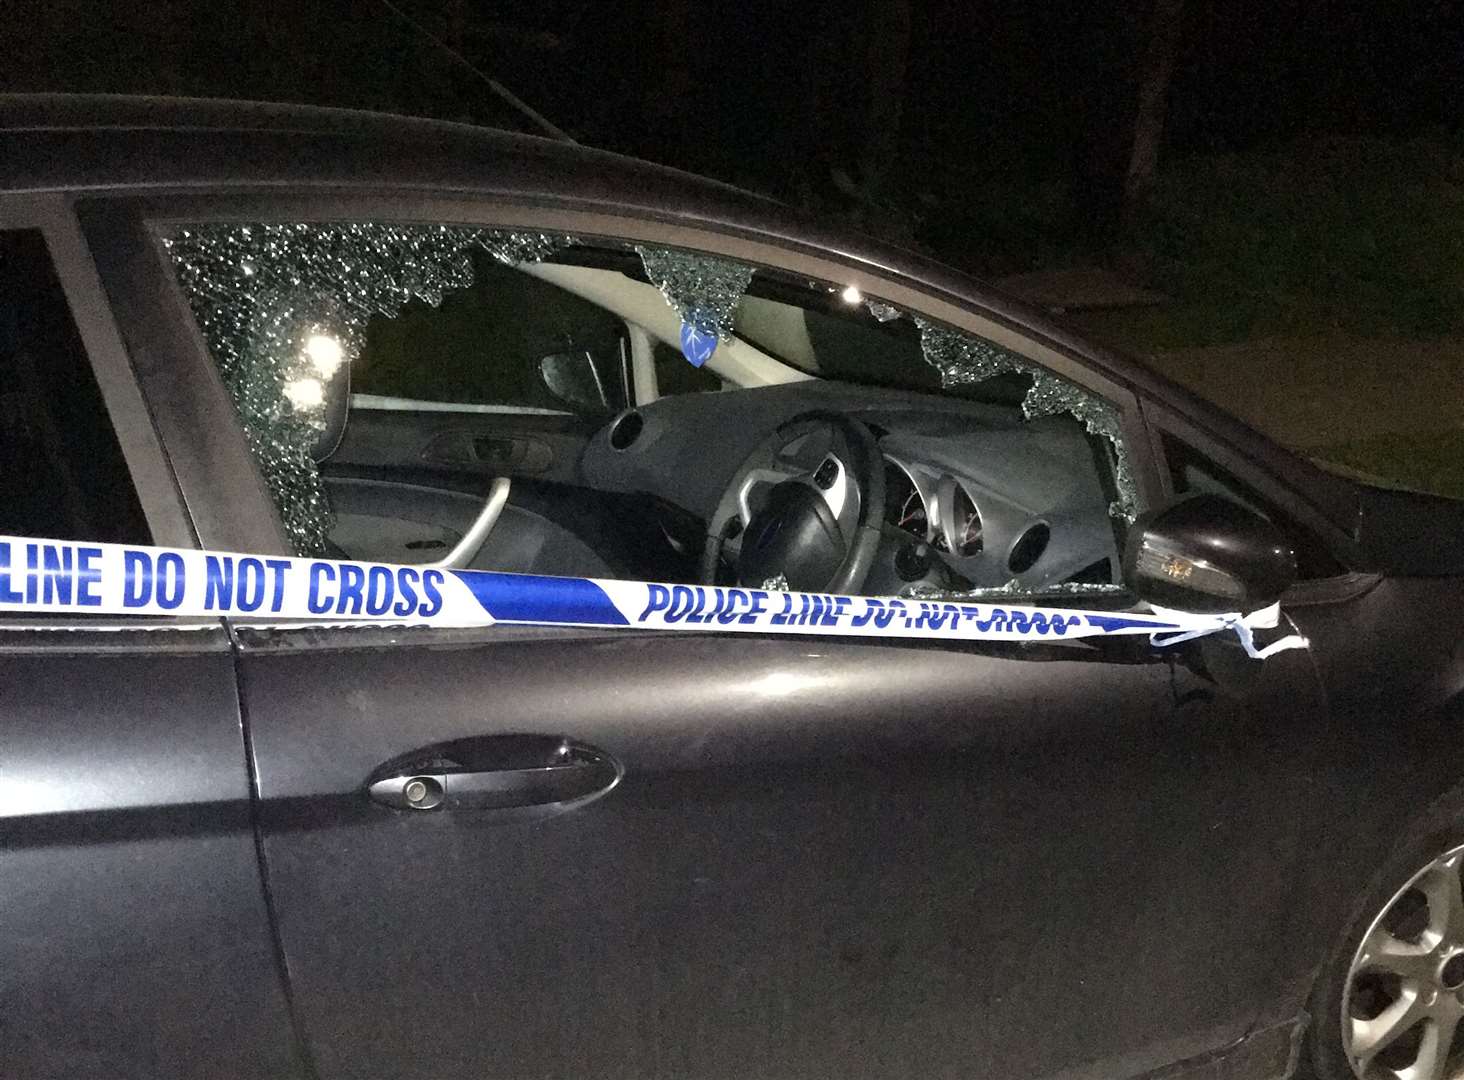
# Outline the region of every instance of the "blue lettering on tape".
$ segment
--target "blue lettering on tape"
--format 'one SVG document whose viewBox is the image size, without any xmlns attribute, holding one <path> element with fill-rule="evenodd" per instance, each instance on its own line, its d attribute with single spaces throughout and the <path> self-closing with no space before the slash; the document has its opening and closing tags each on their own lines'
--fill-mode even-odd
<svg viewBox="0 0 1464 1080">
<path fill-rule="evenodd" d="M 413 568 L 402 568 L 398 573 L 397 589 L 398 597 L 392 609 L 394 614 L 404 616 L 413 614 L 417 611 L 418 599 L 415 586 L 419 578 L 418 572 Z"/>
<path fill-rule="evenodd" d="M 266 586 L 266 573 L 262 560 L 252 557 L 242 557 L 237 564 L 237 590 L 235 601 L 237 607 L 241 612 L 251 613 L 258 610 L 264 601 Z"/>
<path fill-rule="evenodd" d="M 651 584 L 647 586 L 648 598 L 646 606 L 636 620 L 643 623 L 651 614 L 667 610 L 671 602 L 671 592 L 669 588 L 663 585 Z"/>
<path fill-rule="evenodd" d="M 0 603 L 15 604 L 20 604 L 24 602 L 24 595 L 13 588 L 11 561 L 12 557 L 10 543 L 0 544 Z"/>
<path fill-rule="evenodd" d="M 367 614 L 374 616 L 381 616 L 391 609 L 395 593 L 394 576 L 389 569 L 383 566 L 371 566 L 367 573 L 365 609 Z"/>
<path fill-rule="evenodd" d="M 72 549 L 44 543 L 41 547 L 41 567 L 42 577 L 41 602 L 48 604 L 59 604 L 70 605 L 73 601 L 73 583 L 74 577 L 73 554 Z"/>
<path fill-rule="evenodd" d="M 290 561 L 285 559 L 265 559 L 265 566 L 270 572 L 273 579 L 273 586 L 270 603 L 270 611 L 278 613 L 283 610 L 285 595 L 285 575 L 289 572 L 291 565 Z"/>
<path fill-rule="evenodd" d="M 443 603 L 441 588 L 445 583 L 446 579 L 443 571 L 435 569 L 430 569 L 423 572 L 422 577 L 423 592 L 427 603 L 419 608 L 418 615 L 425 618 L 434 616 L 442 609 Z"/>
<path fill-rule="evenodd" d="M 153 569 L 151 555 L 144 551 L 127 550 L 123 552 L 123 582 L 122 603 L 125 608 L 139 608 L 145 606 L 151 602 Z"/>
<path fill-rule="evenodd" d="M 103 550 L 98 547 L 78 547 L 76 551 L 76 604 L 83 606 L 100 607 L 103 601 L 95 590 L 100 585 L 102 577 L 101 567 L 94 564 L 103 559 Z"/>
<path fill-rule="evenodd" d="M 306 601 L 307 610 L 313 614 L 326 614 L 330 609 L 332 601 L 324 595 L 324 586 L 334 583 L 336 575 L 334 566 L 330 563 L 317 561 L 310 565 L 308 577 L 308 589 Z"/>
<path fill-rule="evenodd" d="M 185 565 L 180 555 L 172 552 L 164 552 L 158 556 L 155 574 L 155 596 L 158 606 L 166 610 L 176 610 L 181 604 L 185 594 Z"/>
<path fill-rule="evenodd" d="M 227 611 L 232 609 L 234 573 L 234 563 L 231 556 L 205 555 L 205 585 L 204 608 L 210 611 Z"/>
<path fill-rule="evenodd" d="M 335 609 L 336 614 L 361 615 L 364 603 L 365 572 L 361 567 L 350 564 L 342 564 L 340 568 L 340 584 Z"/>
</svg>

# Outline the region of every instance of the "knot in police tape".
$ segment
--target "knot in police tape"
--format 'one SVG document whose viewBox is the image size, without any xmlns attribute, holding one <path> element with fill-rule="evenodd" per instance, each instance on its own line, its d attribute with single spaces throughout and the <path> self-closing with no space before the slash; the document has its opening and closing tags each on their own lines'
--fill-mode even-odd
<svg viewBox="0 0 1464 1080">
<path fill-rule="evenodd" d="M 0 612 L 243 618 L 288 626 L 383 624 L 464 627 L 516 624 L 714 632 L 994 641 L 1032 641 L 1145 634 L 1159 648 L 1226 631 L 1234 632 L 1248 655 L 1260 659 L 1307 643 L 1295 634 L 1258 649 L 1252 631 L 1278 625 L 1277 606 L 1248 614 L 1199 614 L 1156 608 L 1149 612 L 1096 611 L 945 600 L 817 594 L 741 587 L 558 577 L 328 559 L 261 556 L 219 552 L 0 536 Z"/>
<path fill-rule="evenodd" d="M 1274 654 L 1292 649 L 1305 648 L 1309 645 L 1305 637 L 1295 634 L 1287 635 L 1263 647 L 1257 647 L 1254 637 L 1254 629 L 1273 629 L 1279 625 L 1281 608 L 1277 603 L 1248 614 L 1227 613 L 1211 616 L 1221 621 L 1221 629 L 1233 631 L 1247 655 L 1254 659 L 1263 660 Z M 1203 630 L 1191 630 L 1175 633 L 1157 632 L 1151 636 L 1151 643 L 1160 648 L 1179 644 L 1206 635 Z M 1170 617 L 1179 617 L 1184 613 L 1150 605 L 1155 614 Z"/>
</svg>

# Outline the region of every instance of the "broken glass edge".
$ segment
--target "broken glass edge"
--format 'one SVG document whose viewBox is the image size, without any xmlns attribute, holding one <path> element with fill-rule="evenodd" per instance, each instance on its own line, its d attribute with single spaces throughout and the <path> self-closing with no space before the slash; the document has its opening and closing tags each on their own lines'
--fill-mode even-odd
<svg viewBox="0 0 1464 1080">
<path fill-rule="evenodd" d="M 746 291 L 756 268 L 747 264 L 714 256 L 674 249 L 635 244 L 634 249 L 640 258 L 647 279 L 656 287 L 684 324 L 706 333 L 715 332 L 720 339 L 727 340 L 733 335 L 736 309 Z"/>
<path fill-rule="evenodd" d="M 364 224 L 326 226 L 297 224 L 195 226 L 163 238 L 245 426 L 247 435 L 294 545 L 302 554 L 323 552 L 331 516 L 317 466 L 308 451 L 324 425 L 323 416 L 286 406 L 284 374 L 299 374 L 299 331 L 339 330 L 346 364 L 358 357 L 365 325 L 375 313 L 396 317 L 404 304 L 415 298 L 436 307 L 447 292 L 469 287 L 475 277 L 466 253 L 475 247 L 510 265 L 539 262 L 577 241 L 568 235 L 464 227 Z M 914 315 L 921 333 L 923 353 L 948 386 L 979 382 L 1007 370 L 1028 372 L 1035 380 L 1022 405 L 1026 419 L 1068 411 L 1115 447 L 1115 480 L 1119 495 L 1109 512 L 1131 522 L 1135 514 L 1131 465 L 1113 406 L 999 346 Z M 715 257 L 636 245 L 647 275 L 683 317 L 711 312 L 723 334 L 755 268 Z M 303 316 L 278 282 L 279 258 L 294 254 L 302 241 L 320 246 L 328 241 L 358 249 L 347 259 L 334 252 L 323 283 L 310 282 L 298 267 L 286 267 L 288 290 L 316 287 L 316 295 L 305 302 L 336 311 Z M 385 276 L 367 270 L 386 247 L 393 260 Z M 234 282 L 209 281 L 209 271 L 229 266 L 233 254 Z M 249 358 L 247 342 L 263 339 L 273 356 Z M 243 323 L 236 311 L 230 326 L 229 303 L 254 309 Z M 867 300 L 872 315 L 899 310 Z M 354 272 L 359 292 L 339 296 Z M 258 326 L 261 312 L 274 315 L 273 326 Z M 252 293 L 240 294 L 241 277 L 254 283 Z M 218 306 L 211 309 L 197 302 L 213 293 Z M 186 251 L 190 243 L 205 250 L 211 242 L 220 250 Z"/>
<path fill-rule="evenodd" d="M 539 262 L 578 242 L 569 235 L 448 225 L 325 224 L 295 222 L 185 226 L 162 238 L 188 302 L 228 390 L 291 546 L 299 555 L 324 555 L 333 521 L 320 472 L 311 452 L 326 423 L 321 373 L 311 367 L 310 345 L 322 334 L 337 344 L 340 364 L 350 365 L 359 356 L 369 318 L 380 313 L 394 319 L 408 301 L 419 300 L 436 308 L 447 293 L 469 287 L 475 276 L 469 252 L 476 248 L 511 266 Z"/>
<path fill-rule="evenodd" d="M 1014 351 L 917 315 L 912 317 L 920 330 L 922 354 L 940 375 L 943 389 L 977 384 L 1007 371 L 1030 375 L 1033 381 L 1022 402 L 1023 417 L 1028 420 L 1065 413 L 1074 416 L 1090 434 L 1105 437 L 1114 449 L 1113 481 L 1116 497 L 1107 509 L 1110 515 L 1131 525 L 1137 517 L 1138 505 L 1135 471 L 1122 432 L 1118 409 L 1105 399 L 1057 375 Z"/>
<path fill-rule="evenodd" d="M 900 593 L 901 598 L 920 600 L 974 601 L 986 599 L 1010 599 L 1015 598 L 1038 599 L 1053 596 L 1113 595 L 1125 592 L 1123 585 L 1097 582 L 1059 582 L 1035 588 L 1019 585 L 1015 578 L 1003 585 L 974 588 L 970 590 L 945 590 L 921 583 L 909 586 Z"/>
<path fill-rule="evenodd" d="M 1137 516 L 1137 488 L 1133 466 L 1122 432 L 1120 415 L 1117 407 L 1103 398 L 1043 369 L 1035 369 L 1033 385 L 1024 397 L 1022 405 L 1024 417 L 1029 420 L 1066 413 L 1075 417 L 1090 434 L 1107 439 L 1114 451 L 1114 481 L 1116 498 L 1109 506 L 1109 514 L 1131 525 Z"/>
<path fill-rule="evenodd" d="M 901 317 L 903 313 L 897 306 L 875 299 L 866 299 L 864 302 L 866 309 L 878 322 L 883 323 L 893 321 Z"/>
</svg>

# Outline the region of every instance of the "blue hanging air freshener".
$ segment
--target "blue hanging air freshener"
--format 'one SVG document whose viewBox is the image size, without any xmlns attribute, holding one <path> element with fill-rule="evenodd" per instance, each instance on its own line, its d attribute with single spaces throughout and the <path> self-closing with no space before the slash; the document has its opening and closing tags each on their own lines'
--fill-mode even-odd
<svg viewBox="0 0 1464 1080">
<path fill-rule="evenodd" d="M 703 312 L 692 312 L 682 324 L 680 333 L 681 349 L 684 356 L 694 367 L 701 368 L 713 354 L 718 344 L 718 330 L 714 319 Z"/>
</svg>

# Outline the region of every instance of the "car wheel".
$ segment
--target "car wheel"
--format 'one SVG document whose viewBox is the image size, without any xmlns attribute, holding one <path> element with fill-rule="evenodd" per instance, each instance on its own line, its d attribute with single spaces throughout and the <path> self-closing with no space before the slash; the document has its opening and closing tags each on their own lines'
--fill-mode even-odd
<svg viewBox="0 0 1464 1080">
<path fill-rule="evenodd" d="M 1322 971 L 1311 1000 L 1313 1023 L 1308 1042 L 1309 1057 L 1319 1080 L 1443 1080 L 1464 1074 L 1464 903 L 1464 791 L 1445 799 L 1411 828 L 1380 871 Z"/>
</svg>

